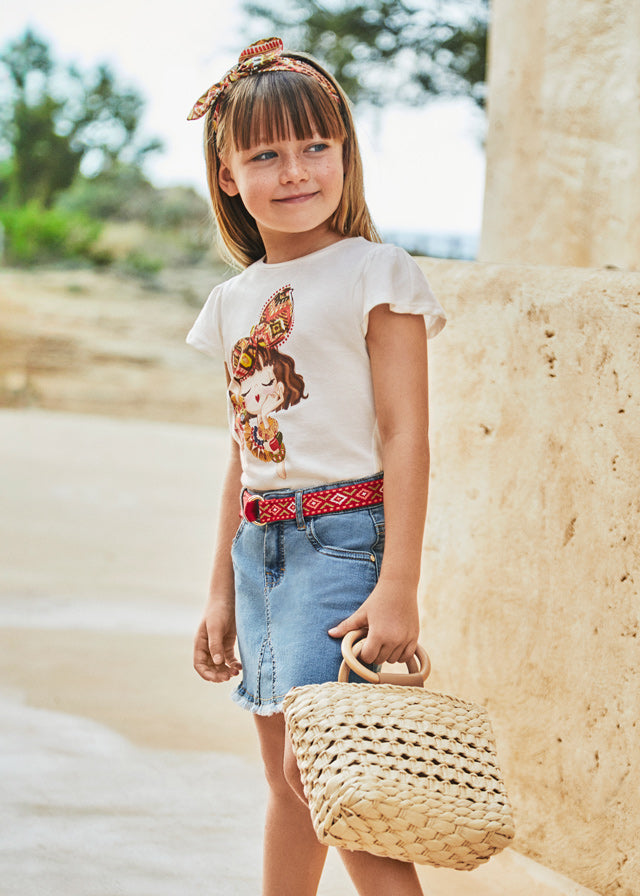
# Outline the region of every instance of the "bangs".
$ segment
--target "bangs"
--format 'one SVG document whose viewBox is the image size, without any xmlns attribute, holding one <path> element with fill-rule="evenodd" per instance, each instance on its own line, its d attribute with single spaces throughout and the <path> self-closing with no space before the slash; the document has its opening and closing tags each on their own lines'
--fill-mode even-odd
<svg viewBox="0 0 640 896">
<path fill-rule="evenodd" d="M 225 133 L 231 133 L 235 150 L 246 150 L 259 143 L 290 139 L 303 140 L 312 138 L 314 134 L 325 139 L 346 140 L 346 131 L 338 106 L 321 85 L 309 76 L 297 72 L 275 71 L 240 80 L 229 93 L 228 101 L 221 110 L 218 137 L 219 147 L 225 143 Z"/>
</svg>

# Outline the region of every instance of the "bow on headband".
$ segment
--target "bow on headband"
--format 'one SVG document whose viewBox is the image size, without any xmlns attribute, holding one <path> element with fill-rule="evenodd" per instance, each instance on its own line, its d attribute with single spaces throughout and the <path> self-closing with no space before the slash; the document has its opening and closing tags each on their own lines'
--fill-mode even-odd
<svg viewBox="0 0 640 896">
<path fill-rule="evenodd" d="M 285 286 L 276 293 L 268 300 L 263 309 L 258 324 L 252 328 L 250 336 L 242 338 L 234 345 L 231 359 L 233 376 L 239 382 L 252 372 L 254 366 L 258 348 L 273 348 L 284 342 L 288 337 L 293 325 L 293 309 L 292 286 Z"/>
<path fill-rule="evenodd" d="M 310 76 L 323 86 L 335 102 L 339 105 L 339 97 L 333 85 L 314 67 L 306 62 L 283 55 L 283 42 L 278 38 L 260 39 L 241 52 L 238 63 L 228 71 L 220 81 L 210 87 L 206 93 L 202 95 L 194 105 L 187 120 L 195 120 L 205 115 L 210 108 L 214 106 L 213 121 L 214 130 L 217 126 L 219 99 L 228 87 L 240 79 L 259 72 L 272 71 L 292 71 Z"/>
</svg>

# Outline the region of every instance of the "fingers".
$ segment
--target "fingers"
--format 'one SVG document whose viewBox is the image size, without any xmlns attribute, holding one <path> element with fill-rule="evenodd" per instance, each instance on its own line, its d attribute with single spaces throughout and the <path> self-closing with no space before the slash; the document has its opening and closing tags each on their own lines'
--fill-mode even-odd
<svg viewBox="0 0 640 896">
<path fill-rule="evenodd" d="M 208 643 L 209 653 L 214 665 L 217 666 L 225 665 L 225 655 L 223 645 L 216 640 L 210 639 Z"/>
<path fill-rule="evenodd" d="M 369 630 L 360 650 L 359 659 L 364 663 L 378 665 L 385 663 L 408 663 L 414 655 L 417 647 L 417 640 L 404 640 L 399 644 L 394 641 L 386 641 Z"/>
<path fill-rule="evenodd" d="M 398 646 L 389 656 L 385 662 L 392 663 L 402 663 L 406 664 L 414 657 L 417 647 L 417 640 L 413 639 L 408 641 L 402 646 Z"/>
<path fill-rule="evenodd" d="M 332 638 L 341 639 L 349 632 L 359 630 L 367 632 L 360 651 L 359 657 L 362 662 L 370 664 L 381 665 L 385 663 L 408 663 L 414 655 L 417 647 L 417 638 L 413 638 L 406 634 L 394 633 L 387 628 L 382 635 L 377 635 L 375 630 L 370 628 L 366 611 L 363 607 L 337 625 L 330 629 L 328 633 Z"/>
<path fill-rule="evenodd" d="M 380 643 L 378 639 L 371 636 L 367 635 L 361 647 L 359 658 L 363 663 L 379 665 L 387 661 L 387 652 L 384 648 L 384 644 Z"/>
<path fill-rule="evenodd" d="M 367 629 L 367 620 L 366 613 L 361 609 L 329 630 L 328 633 L 332 638 L 343 638 L 348 632 L 360 629 Z"/>
<path fill-rule="evenodd" d="M 224 682 L 237 675 L 241 670 L 241 665 L 235 656 L 233 646 L 228 647 L 215 636 L 209 637 L 206 620 L 203 620 L 198 628 L 194 641 L 194 667 L 197 673 L 205 680 L 215 682 Z"/>
<path fill-rule="evenodd" d="M 357 612 L 327 632 L 333 638 L 341 639 L 349 632 L 359 630 L 368 632 L 362 643 L 359 657 L 362 662 L 370 664 L 381 665 L 386 662 L 391 663 L 408 663 L 415 654 L 417 646 L 417 639 L 402 638 L 399 644 L 394 638 L 377 636 L 368 626 L 366 620 Z"/>
<path fill-rule="evenodd" d="M 197 651 L 194 655 L 194 667 L 196 671 L 204 680 L 219 683 L 228 681 L 239 674 L 241 670 L 241 665 L 236 659 L 230 659 L 219 664 L 213 663 L 209 654 L 198 654 Z"/>
</svg>

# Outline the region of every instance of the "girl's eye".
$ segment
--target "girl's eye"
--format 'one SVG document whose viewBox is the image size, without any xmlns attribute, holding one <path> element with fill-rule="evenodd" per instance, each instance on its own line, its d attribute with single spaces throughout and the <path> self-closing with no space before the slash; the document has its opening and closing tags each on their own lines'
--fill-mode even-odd
<svg viewBox="0 0 640 896">
<path fill-rule="evenodd" d="M 262 386 L 266 388 L 267 387 L 269 387 L 274 384 L 275 378 L 272 378 L 267 382 L 262 383 Z"/>
<path fill-rule="evenodd" d="M 328 144 L 324 143 L 316 143 L 309 147 L 309 151 L 312 152 L 320 152 L 328 148 Z"/>
<path fill-rule="evenodd" d="M 252 161 L 259 161 L 268 160 L 276 157 L 276 153 L 273 151 L 265 151 L 258 154 L 252 158 Z"/>
</svg>

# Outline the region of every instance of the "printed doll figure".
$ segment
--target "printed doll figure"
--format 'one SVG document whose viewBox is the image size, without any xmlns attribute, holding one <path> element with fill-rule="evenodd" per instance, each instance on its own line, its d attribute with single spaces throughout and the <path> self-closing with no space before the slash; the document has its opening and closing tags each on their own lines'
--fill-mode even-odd
<svg viewBox="0 0 640 896">
<path fill-rule="evenodd" d="M 285 410 L 307 397 L 304 393 L 304 379 L 296 372 L 294 359 L 278 351 L 276 347 L 287 339 L 293 326 L 293 303 L 291 286 L 285 286 L 269 299 L 262 312 L 258 325 L 252 329 L 251 335 L 238 341 L 232 353 L 233 375 L 229 389 L 229 396 L 235 412 L 235 430 L 239 439 L 255 457 L 262 461 L 276 463 L 278 476 L 286 479 L 285 459 L 286 450 L 277 419 L 269 415 L 280 409 Z"/>
</svg>

